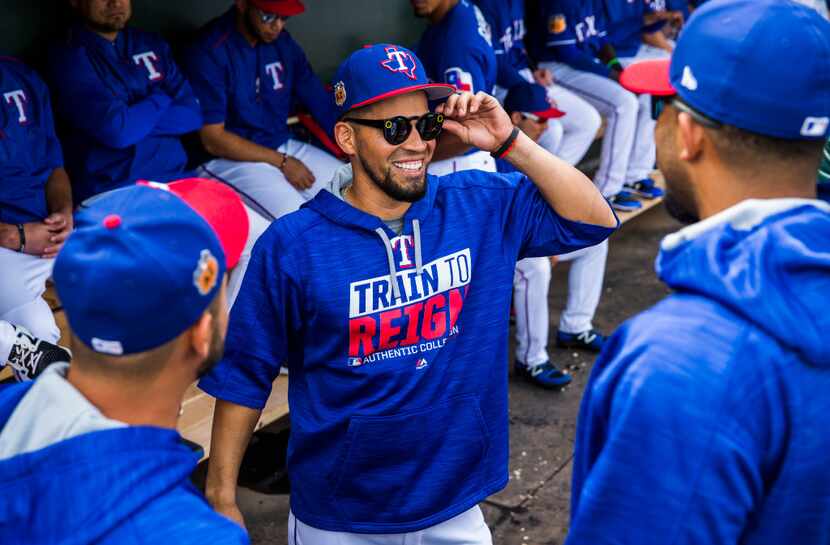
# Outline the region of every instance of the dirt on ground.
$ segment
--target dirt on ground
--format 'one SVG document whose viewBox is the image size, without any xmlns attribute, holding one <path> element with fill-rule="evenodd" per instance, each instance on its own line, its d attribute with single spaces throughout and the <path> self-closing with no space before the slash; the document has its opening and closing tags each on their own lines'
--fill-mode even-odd
<svg viewBox="0 0 830 545">
<path fill-rule="evenodd" d="M 513 376 L 510 361 L 510 481 L 507 488 L 481 504 L 497 545 L 557 545 L 563 543 L 568 527 L 572 452 L 579 404 L 594 358 L 592 354 L 556 349 L 553 344 L 560 311 L 565 301 L 568 264 L 555 267 L 550 296 L 551 322 L 551 357 L 558 366 L 568 368 L 575 378 L 572 385 L 562 392 L 545 391 Z M 669 292 L 656 278 L 653 265 L 661 238 L 680 227 L 659 206 L 626 224 L 611 240 L 604 291 L 594 326 L 609 334 L 625 320 L 662 299 Z M 253 545 L 283 545 L 287 543 L 287 519 L 289 508 L 289 496 L 285 494 L 268 495 L 240 488 L 240 507 L 245 516 Z"/>
</svg>

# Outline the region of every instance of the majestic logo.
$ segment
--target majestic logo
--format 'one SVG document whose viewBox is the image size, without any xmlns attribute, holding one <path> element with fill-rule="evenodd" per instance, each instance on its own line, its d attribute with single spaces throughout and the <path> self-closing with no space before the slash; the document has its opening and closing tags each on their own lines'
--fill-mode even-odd
<svg viewBox="0 0 830 545">
<path fill-rule="evenodd" d="M 201 295 L 208 295 L 218 282 L 219 265 L 217 260 L 208 249 L 201 250 L 199 261 L 193 275 L 194 284 Z"/>
<path fill-rule="evenodd" d="M 121 342 L 114 340 L 105 340 L 94 337 L 90 339 L 92 347 L 96 352 L 113 355 L 122 355 L 124 352 Z"/>
<path fill-rule="evenodd" d="M 422 369 L 428 366 L 428 361 L 424 358 L 419 358 L 416 362 L 416 369 Z"/>
<path fill-rule="evenodd" d="M 274 62 L 266 65 L 265 68 L 266 73 L 272 77 L 273 83 L 272 89 L 279 90 L 283 88 L 284 86 L 281 80 L 280 75 L 283 71 L 283 66 L 281 62 Z"/>
<path fill-rule="evenodd" d="M 809 137 L 821 137 L 825 135 L 830 124 L 830 118 L 826 117 L 807 117 L 804 121 L 800 132 L 802 136 Z"/>
<path fill-rule="evenodd" d="M 339 80 L 334 86 L 334 92 L 335 102 L 338 107 L 342 106 L 346 101 L 347 96 L 344 82 Z"/>
<path fill-rule="evenodd" d="M 21 88 L 10 92 L 4 93 L 3 98 L 8 105 L 13 103 L 16 107 L 18 112 L 18 120 L 19 124 L 24 125 L 29 122 L 25 109 L 25 105 L 28 101 L 26 94 Z"/>
<path fill-rule="evenodd" d="M 562 14 L 558 14 L 548 19 L 548 29 L 549 33 L 554 34 L 560 34 L 565 31 L 567 27 L 566 20 L 565 16 Z"/>
<path fill-rule="evenodd" d="M 385 48 L 387 59 L 379 63 L 386 69 L 396 73 L 401 73 L 413 81 L 417 79 L 416 71 L 417 65 L 415 58 L 408 52 L 400 50 L 393 46 Z"/>
<path fill-rule="evenodd" d="M 452 67 L 445 71 L 445 82 L 454 86 L 459 91 L 473 92 L 473 79 L 471 73 L 466 72 L 459 67 Z"/>
<path fill-rule="evenodd" d="M 163 74 L 157 70 L 155 63 L 159 60 L 154 51 L 148 51 L 134 55 L 132 56 L 134 62 L 137 66 L 143 64 L 147 70 L 149 80 L 156 81 L 163 79 Z"/>
<path fill-rule="evenodd" d="M 680 84 L 684 87 L 694 92 L 698 87 L 698 82 L 693 73 L 690 66 L 686 65 L 683 70 Z"/>
</svg>

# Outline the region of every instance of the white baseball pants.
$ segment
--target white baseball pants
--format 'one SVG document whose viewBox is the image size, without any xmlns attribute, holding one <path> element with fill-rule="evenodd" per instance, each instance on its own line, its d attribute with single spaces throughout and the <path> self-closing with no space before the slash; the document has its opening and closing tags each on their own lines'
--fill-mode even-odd
<svg viewBox="0 0 830 545">
<path fill-rule="evenodd" d="M 458 156 L 443 160 L 433 162 L 428 165 L 428 172 L 433 175 L 442 176 L 450 174 L 455 172 L 467 170 L 481 170 L 487 172 L 497 172 L 495 160 L 488 152 L 482 151 L 478 151 L 466 155 Z"/>
<path fill-rule="evenodd" d="M 479 507 L 477 506 L 451 519 L 421 531 L 395 534 L 363 534 L 325 531 L 307 525 L 300 521 L 291 513 L 289 514 L 288 541 L 289 545 L 492 545 L 492 536 Z"/>
<path fill-rule="evenodd" d="M 549 360 L 548 343 L 549 324 L 548 295 L 551 276 L 551 263 L 548 257 L 521 259 L 517 264 L 514 275 L 514 308 L 516 316 L 516 359 L 529 366 L 537 365 Z M 559 256 L 559 261 L 573 261 L 569 272 L 567 304 L 560 317 L 559 328 L 564 333 L 579 333 L 593 328 L 592 321 L 601 296 L 608 248 L 608 242 L 604 241 L 597 245 Z"/>
<path fill-rule="evenodd" d="M 250 260 L 254 244 L 272 222 L 262 216 L 246 205 L 245 208 L 249 221 L 249 230 L 247 239 L 238 263 L 230 273 L 227 291 L 228 303 L 228 309 L 232 307 L 239 293 L 244 275 Z"/>
<path fill-rule="evenodd" d="M 315 196 L 332 178 L 335 170 L 343 164 L 333 156 L 309 144 L 291 139 L 276 150 L 284 153 L 304 163 L 314 176 L 315 181 L 312 187 L 301 191 L 294 188 L 279 169 L 267 163 L 243 162 L 224 159 L 215 159 L 206 163 L 197 169 L 199 176 L 220 180 L 232 186 L 249 206 L 269 220 L 274 220 L 298 209 L 301 205 Z"/>
</svg>

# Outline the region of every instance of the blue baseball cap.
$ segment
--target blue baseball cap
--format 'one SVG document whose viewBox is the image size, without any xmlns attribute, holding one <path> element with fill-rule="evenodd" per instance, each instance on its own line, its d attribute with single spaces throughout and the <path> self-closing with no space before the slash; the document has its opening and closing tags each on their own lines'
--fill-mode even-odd
<svg viewBox="0 0 830 545">
<path fill-rule="evenodd" d="M 422 63 L 413 52 L 401 46 L 390 44 L 376 44 L 367 46 L 354 52 L 341 64 L 336 73 L 333 86 L 335 103 L 339 117 L 352 109 L 364 106 L 399 95 L 416 91 L 425 91 L 430 101 L 444 99 L 456 91 L 452 85 L 441 83 L 433 83 L 429 81 Z"/>
<path fill-rule="evenodd" d="M 553 106 L 548 96 L 546 89 L 539 84 L 531 83 L 520 83 L 510 88 L 505 98 L 504 103 L 505 110 L 508 112 L 530 113 L 541 119 L 545 120 L 562 117 L 566 114 Z"/>
<path fill-rule="evenodd" d="M 225 255 L 219 238 L 210 224 L 182 199 L 171 192 L 140 185 L 135 185 L 104 194 L 75 215 L 75 227 L 55 261 L 53 279 L 72 331 L 83 343 L 97 352 L 116 356 L 138 353 L 158 347 L 174 339 L 196 322 L 220 290 L 225 271 Z"/>
<path fill-rule="evenodd" d="M 827 137 L 830 124 L 830 24 L 814 10 L 788 0 L 712 0 L 695 11 L 680 36 L 671 59 L 643 62 L 632 65 L 621 74 L 620 83 L 633 92 L 663 96 L 675 94 L 695 110 L 715 120 L 754 133 L 786 139 L 822 139 Z"/>
</svg>

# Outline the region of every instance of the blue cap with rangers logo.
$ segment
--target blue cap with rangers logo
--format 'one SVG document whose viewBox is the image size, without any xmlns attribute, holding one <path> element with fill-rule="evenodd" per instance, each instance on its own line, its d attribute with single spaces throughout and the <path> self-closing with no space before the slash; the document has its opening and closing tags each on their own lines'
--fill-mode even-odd
<svg viewBox="0 0 830 545">
<path fill-rule="evenodd" d="M 340 116 L 352 109 L 368 105 L 387 98 L 415 91 L 425 91 L 430 100 L 439 100 L 447 97 L 455 92 L 455 88 L 448 84 L 430 82 L 421 62 L 413 52 L 401 46 L 390 44 L 376 44 L 367 46 L 354 52 L 340 65 L 333 81 L 335 105 Z"/>
<path fill-rule="evenodd" d="M 102 195 L 88 206 L 80 209 L 75 218 L 75 228 L 56 259 L 53 274 L 55 285 L 73 333 L 85 344 L 97 352 L 117 356 L 138 353 L 158 347 L 175 338 L 195 323 L 213 300 L 221 286 L 225 271 L 225 256 L 220 240 L 211 225 L 182 199 L 171 192 L 137 184 Z"/>
<path fill-rule="evenodd" d="M 827 137 L 830 126 L 830 24 L 814 10 L 791 1 L 773 0 L 712 0 L 696 10 L 681 34 L 671 60 L 647 61 L 630 66 L 621 74 L 620 83 L 630 91 L 664 96 L 677 94 L 689 106 L 715 120 L 758 134 L 787 139 L 821 139 Z"/>
</svg>

